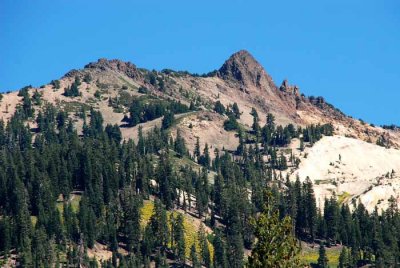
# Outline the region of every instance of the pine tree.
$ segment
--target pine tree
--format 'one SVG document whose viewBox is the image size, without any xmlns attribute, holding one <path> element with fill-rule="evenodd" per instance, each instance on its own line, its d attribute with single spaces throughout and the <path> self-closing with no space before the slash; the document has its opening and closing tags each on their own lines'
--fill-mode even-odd
<svg viewBox="0 0 400 268">
<path fill-rule="evenodd" d="M 281 154 L 278 161 L 279 161 L 277 167 L 280 170 L 286 170 L 288 168 L 287 164 L 287 160 L 285 156 L 282 154 Z"/>
<path fill-rule="evenodd" d="M 96 233 L 95 226 L 96 228 L 95 219 L 96 217 L 92 208 L 90 207 L 88 197 L 84 196 L 83 196 L 80 203 L 79 214 L 79 218 L 80 232 L 82 233 L 83 237 L 83 242 L 84 240 L 86 246 L 90 248 L 93 248 L 95 239 L 96 237 Z"/>
<path fill-rule="evenodd" d="M 200 144 L 199 137 L 196 137 L 196 142 L 194 151 L 194 155 L 196 158 L 197 162 L 199 162 L 201 154 L 200 148 Z"/>
<path fill-rule="evenodd" d="M 213 194 L 214 194 L 213 198 L 214 206 L 215 213 L 218 215 L 222 215 L 223 203 L 224 196 L 223 195 L 224 183 L 224 179 L 222 176 L 221 172 L 217 172 L 219 173 L 215 176 L 214 182 L 214 186 L 213 184 L 214 189 Z"/>
<path fill-rule="evenodd" d="M 304 141 L 302 137 L 300 140 L 300 148 L 299 146 L 300 151 L 304 151 Z"/>
<path fill-rule="evenodd" d="M 198 240 L 200 245 L 201 253 L 201 257 L 203 265 L 208 268 L 211 267 L 211 258 L 207 240 L 204 228 L 204 227 L 201 223 L 198 233 Z"/>
<path fill-rule="evenodd" d="M 152 232 L 152 236 L 153 235 L 157 238 L 156 241 L 157 246 L 159 246 L 164 248 L 167 246 L 169 234 L 166 211 L 159 200 L 156 200 L 154 206 L 153 214 L 152 215 L 150 219 L 150 224 Z"/>
<path fill-rule="evenodd" d="M 250 113 L 253 117 L 253 121 L 252 128 L 256 136 L 258 137 L 260 132 L 259 119 L 258 113 L 257 112 L 255 108 L 252 108 L 251 113 Z"/>
<path fill-rule="evenodd" d="M 181 132 L 178 128 L 177 133 L 177 135 L 174 144 L 174 150 L 181 156 L 185 156 L 187 153 L 186 144 L 185 146 L 185 141 L 181 134 Z"/>
<path fill-rule="evenodd" d="M 347 247 L 343 247 L 340 254 L 339 259 L 339 264 L 338 268 L 346 268 L 350 266 L 349 257 L 350 257 L 347 249 L 345 248 Z"/>
<path fill-rule="evenodd" d="M 324 209 L 324 218 L 326 223 L 327 229 L 327 237 L 332 240 L 337 242 L 338 238 L 338 229 L 340 212 L 338 203 L 337 202 L 335 196 L 332 196 L 329 200 L 325 200 Z"/>
<path fill-rule="evenodd" d="M 126 239 L 127 248 L 129 252 L 137 252 L 139 248 L 140 235 L 140 208 L 141 200 L 134 193 L 131 189 L 128 188 L 123 190 L 121 197 L 121 203 L 123 215 L 123 220 L 124 232 Z"/>
<path fill-rule="evenodd" d="M 218 100 L 215 104 L 214 109 L 214 111 L 222 115 L 225 114 L 226 111 L 224 105 L 219 101 Z"/>
<path fill-rule="evenodd" d="M 47 239 L 46 232 L 43 227 L 39 227 L 39 228 L 35 230 L 34 237 L 33 236 L 32 246 L 34 265 L 36 267 L 44 267 L 46 263 L 47 265 L 51 265 L 51 261 L 50 261 L 46 258 L 50 257 L 51 253 L 47 250 L 46 246 L 48 243 Z"/>
<path fill-rule="evenodd" d="M 179 213 L 176 219 L 174 229 L 175 252 L 175 254 L 180 265 L 184 266 L 185 262 L 185 247 L 186 249 L 185 243 L 184 224 L 183 225 L 184 220 L 183 215 Z"/>
<path fill-rule="evenodd" d="M 273 114 L 269 113 L 267 114 L 266 123 L 267 127 L 272 131 L 276 130 L 275 129 L 275 118 Z"/>
<path fill-rule="evenodd" d="M 243 256 L 244 252 L 243 245 L 243 238 L 241 233 L 238 229 L 237 231 L 238 225 L 235 225 L 229 229 L 233 229 L 227 233 L 227 251 L 228 267 L 232 267 L 236 268 L 243 267 L 244 263 L 243 262 Z"/>
<path fill-rule="evenodd" d="M 328 257 L 327 259 L 325 247 L 323 243 L 320 243 L 319 251 L 319 255 L 317 264 L 319 268 L 328 268 Z"/>
<path fill-rule="evenodd" d="M 229 116 L 228 114 L 228 119 L 224 121 L 224 128 L 226 131 L 230 131 L 239 129 L 239 123 L 237 121 L 235 116 L 231 114 Z"/>
<path fill-rule="evenodd" d="M 60 81 L 58 80 L 53 80 L 49 83 L 53 86 L 54 89 L 60 89 Z"/>
<path fill-rule="evenodd" d="M 5 218 L 0 218 L 0 252 L 3 252 L 5 259 L 7 259 L 9 252 L 11 248 L 11 241 L 12 243 L 11 236 L 11 228 L 9 220 L 7 217 L 3 217 Z"/>
<path fill-rule="evenodd" d="M 42 99 L 41 101 L 42 95 L 42 94 L 38 92 L 38 90 L 36 89 L 33 94 L 32 97 L 33 104 L 36 105 L 40 106 L 42 103 Z"/>
<path fill-rule="evenodd" d="M 80 95 L 81 94 L 79 90 L 79 86 L 81 85 L 80 79 L 77 75 L 75 78 L 75 80 L 71 85 L 70 87 L 65 88 L 64 93 L 65 96 L 68 97 L 76 97 Z"/>
<path fill-rule="evenodd" d="M 306 228 L 310 237 L 311 237 L 311 242 L 314 242 L 316 230 L 317 212 L 316 202 L 314 194 L 313 185 L 309 177 L 308 176 L 303 184 L 303 200 L 305 216 L 306 224 Z"/>
<path fill-rule="evenodd" d="M 213 241 L 214 253 L 214 263 L 213 261 L 214 268 L 227 268 L 226 251 L 225 244 L 221 236 L 221 233 L 217 230 L 214 237 Z"/>
<path fill-rule="evenodd" d="M 200 156 L 199 164 L 200 164 L 208 169 L 210 168 L 211 159 L 210 157 L 208 144 L 206 143 L 204 148 L 203 155 Z"/>
<path fill-rule="evenodd" d="M 173 124 L 175 120 L 174 113 L 171 111 L 167 111 L 162 120 L 162 124 L 161 128 L 164 130 L 168 129 Z"/>
<path fill-rule="evenodd" d="M 157 169 L 157 176 L 159 187 L 159 192 L 160 198 L 165 205 L 167 209 L 173 208 L 175 199 L 177 198 L 175 176 L 173 176 L 173 172 L 171 163 L 169 157 L 168 152 L 163 152 L 160 156 L 160 160 L 159 165 Z"/>
<path fill-rule="evenodd" d="M 116 142 L 116 143 L 120 143 L 122 139 L 122 135 L 119 127 L 116 123 L 115 125 L 107 124 L 105 131 L 110 140 L 112 140 Z"/>
<path fill-rule="evenodd" d="M 265 191 L 265 204 L 262 212 L 256 220 L 253 220 L 255 237 L 258 239 L 249 258 L 249 267 L 253 268 L 258 267 L 299 267 L 299 262 L 298 257 L 299 249 L 297 241 L 292 232 L 291 220 L 289 217 L 285 217 L 282 221 L 279 218 L 279 212 L 275 208 L 275 202 L 270 191 Z"/>
<path fill-rule="evenodd" d="M 203 169 L 200 175 L 197 179 L 195 183 L 195 185 L 196 207 L 198 211 L 199 218 L 202 218 L 204 213 L 206 212 L 207 214 L 208 202 L 208 181 L 207 170 Z"/>
<path fill-rule="evenodd" d="M 22 114 L 23 118 L 29 118 L 33 117 L 34 113 L 34 109 L 32 106 L 32 102 L 28 92 L 24 92 L 22 96 L 23 96 L 22 105 Z"/>
<path fill-rule="evenodd" d="M 167 268 L 168 266 L 166 258 L 165 253 L 163 253 L 159 250 L 158 249 L 155 257 L 155 267 L 158 268 Z"/>
<path fill-rule="evenodd" d="M 195 244 L 192 244 L 190 252 L 190 258 L 192 263 L 192 267 L 194 268 L 198 268 L 202 266 L 201 265 L 199 262 L 198 258 Z"/>
<path fill-rule="evenodd" d="M 245 144 L 243 134 L 244 133 L 240 130 L 239 129 L 238 136 L 239 140 L 239 144 L 236 150 L 236 153 L 239 155 L 243 155 L 243 154 L 245 150 Z"/>
<path fill-rule="evenodd" d="M 240 119 L 240 116 L 241 114 L 237 103 L 235 102 L 232 107 L 232 111 L 236 119 Z"/>
</svg>

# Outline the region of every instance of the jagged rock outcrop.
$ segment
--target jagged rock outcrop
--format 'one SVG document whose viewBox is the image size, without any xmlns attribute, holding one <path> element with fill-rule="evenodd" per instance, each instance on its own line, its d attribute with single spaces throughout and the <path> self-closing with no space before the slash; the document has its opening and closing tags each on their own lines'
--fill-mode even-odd
<svg viewBox="0 0 400 268">
<path fill-rule="evenodd" d="M 72 78 L 80 74 L 80 71 L 75 69 L 73 69 L 69 71 L 62 77 Z"/>
<path fill-rule="evenodd" d="M 95 69 L 106 70 L 108 69 L 121 72 L 133 79 L 139 79 L 143 76 L 141 74 L 135 65 L 130 62 L 126 62 L 115 59 L 111 60 L 107 60 L 107 59 L 102 58 L 97 61 L 98 62 L 93 62 L 86 65 L 85 68 L 90 69 Z"/>
<path fill-rule="evenodd" d="M 287 92 L 294 95 L 299 96 L 300 94 L 300 93 L 299 89 L 297 85 L 289 85 L 288 80 L 286 79 L 284 79 L 279 89 L 284 92 Z"/>
<path fill-rule="evenodd" d="M 219 77 L 225 80 L 231 80 L 239 82 L 244 88 L 255 87 L 260 89 L 269 90 L 275 90 L 276 86 L 273 81 L 271 77 L 266 73 L 264 69 L 254 58 L 248 51 L 244 50 L 240 50 L 232 55 L 222 66 L 219 70 L 217 74 Z"/>
<path fill-rule="evenodd" d="M 298 117 L 296 113 L 296 101 L 294 95 L 283 92 L 277 87 L 271 77 L 254 57 L 247 50 L 240 50 L 229 57 L 218 71 L 216 75 L 232 88 L 236 88 L 247 95 L 241 95 L 242 98 L 246 98 L 257 110 L 257 108 L 266 113 L 270 112 L 278 115 L 277 117 L 278 121 L 285 122 L 297 121 Z"/>
</svg>

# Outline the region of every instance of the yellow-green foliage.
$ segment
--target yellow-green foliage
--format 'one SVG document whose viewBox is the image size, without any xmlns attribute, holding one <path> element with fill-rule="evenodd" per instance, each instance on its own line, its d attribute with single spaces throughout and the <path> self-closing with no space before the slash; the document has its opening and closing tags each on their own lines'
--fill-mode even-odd
<svg viewBox="0 0 400 268">
<path fill-rule="evenodd" d="M 76 213 L 79 211 L 79 206 L 81 198 L 81 195 L 73 194 L 71 194 L 69 198 L 69 201 L 71 205 L 72 209 L 73 212 Z M 64 203 L 61 201 L 57 201 L 57 202 L 56 206 L 60 214 L 61 220 L 62 221 L 63 221 Z"/>
<path fill-rule="evenodd" d="M 190 255 L 190 249 L 193 243 L 195 243 L 197 252 L 199 252 L 200 248 L 198 236 L 198 225 L 194 222 L 195 220 L 191 217 L 185 214 L 181 214 L 184 216 L 184 220 L 185 242 L 185 247 L 186 245 L 185 252 L 187 257 L 191 256 Z M 142 228 L 144 228 L 149 221 L 153 212 L 154 207 L 154 203 L 151 201 L 144 201 L 144 204 L 141 210 L 141 220 Z M 208 241 L 209 251 L 210 249 L 211 258 L 213 258 L 214 250 L 212 244 Z M 172 212 L 175 218 L 180 212 L 173 212 L 167 211 L 167 216 L 169 220 Z M 171 226 L 168 227 L 171 228 Z"/>
<path fill-rule="evenodd" d="M 72 201 L 70 201 L 73 212 L 77 213 L 79 210 L 79 206 L 81 199 L 81 195 L 73 194 L 71 194 L 70 199 Z"/>
<path fill-rule="evenodd" d="M 190 159 L 186 156 L 182 157 L 178 157 L 175 151 L 171 150 L 169 152 L 170 159 L 172 163 L 172 166 L 176 168 L 177 172 L 178 171 L 180 167 L 188 166 L 189 167 L 196 171 L 201 170 L 203 167 Z M 217 174 L 213 171 L 209 171 L 208 174 L 208 180 L 211 184 L 212 183 L 214 182 L 214 178 Z"/>
<path fill-rule="evenodd" d="M 142 227 L 146 227 L 145 226 L 150 219 L 151 216 L 154 208 L 154 203 L 150 201 L 145 200 L 144 203 L 144 204 L 141 210 L 141 221 Z"/>
<path fill-rule="evenodd" d="M 33 227 L 35 227 L 38 219 L 37 220 L 37 216 L 30 216 L 31 222 Z"/>
<path fill-rule="evenodd" d="M 79 207 L 79 202 L 82 196 L 74 195 L 75 197 L 71 202 L 74 212 L 77 212 L 77 210 Z M 63 221 L 64 203 L 61 201 L 57 201 L 56 206 L 60 214 L 61 221 L 63 222 Z M 31 220 L 32 226 L 35 227 L 38 219 L 37 220 L 37 216 L 30 216 Z"/>
<path fill-rule="evenodd" d="M 169 153 L 170 159 L 173 165 L 173 167 L 189 166 L 195 170 L 197 170 L 201 169 L 201 166 L 193 161 L 192 161 L 186 157 L 178 157 L 176 156 L 176 152 L 172 150 L 170 150 Z"/>
<path fill-rule="evenodd" d="M 343 192 L 342 194 L 338 195 L 338 203 L 341 204 L 342 204 L 350 198 L 352 196 L 347 192 Z"/>
<path fill-rule="evenodd" d="M 57 201 L 56 206 L 58 210 L 60 215 L 61 220 L 62 224 L 64 219 L 63 217 L 64 209 L 64 204 L 62 202 L 58 202 Z"/>
<path fill-rule="evenodd" d="M 300 259 L 306 264 L 314 263 L 318 263 L 317 262 L 319 255 L 319 246 L 317 245 L 312 249 L 304 249 L 301 253 Z M 341 250 L 341 248 L 331 248 L 325 247 L 328 260 L 329 267 L 337 267 L 337 266 L 339 262 L 339 257 Z"/>
</svg>

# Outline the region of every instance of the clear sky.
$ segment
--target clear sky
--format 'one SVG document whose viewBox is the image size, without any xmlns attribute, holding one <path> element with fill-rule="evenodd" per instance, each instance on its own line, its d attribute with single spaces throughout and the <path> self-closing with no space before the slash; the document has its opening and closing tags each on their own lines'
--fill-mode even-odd
<svg viewBox="0 0 400 268">
<path fill-rule="evenodd" d="M 219 68 L 226 59 L 237 50 L 246 49 L 262 64 L 278 85 L 285 77 L 292 83 L 297 84 L 305 95 L 320 95 L 349 115 L 378 124 L 400 123 L 400 0 L 375 1 L 370 0 L 302 1 L 246 1 L 236 0 L 222 1 L 144 0 L 140 1 L 64 0 L 0 0 L 0 91 L 15 90 L 29 84 L 37 86 L 58 78 L 71 69 L 81 68 L 86 64 L 99 58 L 116 58 L 132 62 L 141 67 L 152 69 L 168 68 L 203 73 Z"/>
</svg>

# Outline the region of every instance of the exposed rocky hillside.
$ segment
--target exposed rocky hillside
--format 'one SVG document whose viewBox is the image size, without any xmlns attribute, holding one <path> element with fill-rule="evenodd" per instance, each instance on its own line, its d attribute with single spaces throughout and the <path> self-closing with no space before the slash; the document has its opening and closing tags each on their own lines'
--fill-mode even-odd
<svg viewBox="0 0 400 268">
<path fill-rule="evenodd" d="M 61 78 L 39 88 L 28 88 L 31 97 L 36 91 L 41 94 L 42 102 L 34 105 L 36 114 L 48 103 L 64 108 L 73 119 L 78 130 L 82 130 L 84 114 L 91 108 L 101 111 L 105 124 L 116 124 L 120 126 L 124 138 L 136 138 L 140 125 L 146 131 L 161 123 L 161 118 L 151 120 L 132 126 L 123 121 L 129 116 L 129 110 L 134 99 L 141 98 L 150 98 L 180 102 L 187 105 L 194 104 L 197 110 L 177 115 L 178 120 L 171 130 L 174 136 L 179 128 L 191 152 L 194 148 L 198 136 L 202 148 L 206 142 L 210 147 L 211 155 L 215 148 L 221 149 L 235 150 L 239 143 L 236 133 L 224 129 L 223 124 L 227 117 L 212 111 L 217 100 L 227 107 L 237 103 L 241 113 L 239 123 L 245 128 L 251 128 L 253 118 L 250 114 L 253 107 L 257 110 L 261 125 L 265 124 L 267 114 L 271 113 L 275 116 L 277 124 L 286 125 L 291 123 L 297 126 L 331 123 L 337 136 L 331 139 L 323 139 L 313 147 L 306 150 L 308 157 L 303 156 L 298 170 L 292 170 L 293 176 L 298 173 L 303 180 L 308 175 L 317 185 L 317 192 L 322 198 L 334 192 L 338 195 L 346 193 L 363 201 L 372 209 L 377 204 L 382 205 L 393 194 L 397 194 L 397 179 L 393 179 L 393 184 L 379 182 L 392 168 L 396 174 L 400 174 L 400 166 L 394 162 L 400 154 L 400 133 L 395 130 L 387 130 L 350 118 L 328 103 L 321 97 L 307 97 L 302 94 L 298 86 L 292 85 L 285 79 L 279 87 L 249 52 L 242 50 L 232 55 L 218 70 L 202 76 L 172 70 L 152 71 L 138 68 L 134 64 L 117 60 L 100 59 L 96 62 L 87 64 L 83 69 L 71 71 Z M 18 106 L 22 104 L 22 97 L 16 92 L 4 94 L 0 106 L 0 117 L 7 122 Z M 72 87 L 78 77 L 80 81 L 78 96 L 66 96 L 64 89 Z M 371 201 L 366 192 L 384 191 Z M 327 180 L 335 182 L 334 186 L 322 187 Z M 393 148 L 389 149 L 375 145 L 379 139 L 381 145 Z M 37 124 L 32 120 L 28 122 L 33 129 Z M 339 153 L 343 158 L 341 162 L 336 163 Z"/>
<path fill-rule="evenodd" d="M 397 149 L 389 149 L 359 140 L 340 136 L 332 136 L 323 138 L 312 147 L 306 149 L 298 169 L 292 175 L 292 180 L 298 175 L 302 181 L 308 176 L 313 182 L 318 202 L 320 207 L 323 207 L 325 198 L 329 198 L 333 195 L 337 196 L 340 202 L 354 205 L 353 201 L 361 201 L 369 211 L 373 211 L 377 207 L 379 211 L 387 209 L 389 205 L 388 199 L 392 196 L 400 203 L 400 151 Z"/>
</svg>

